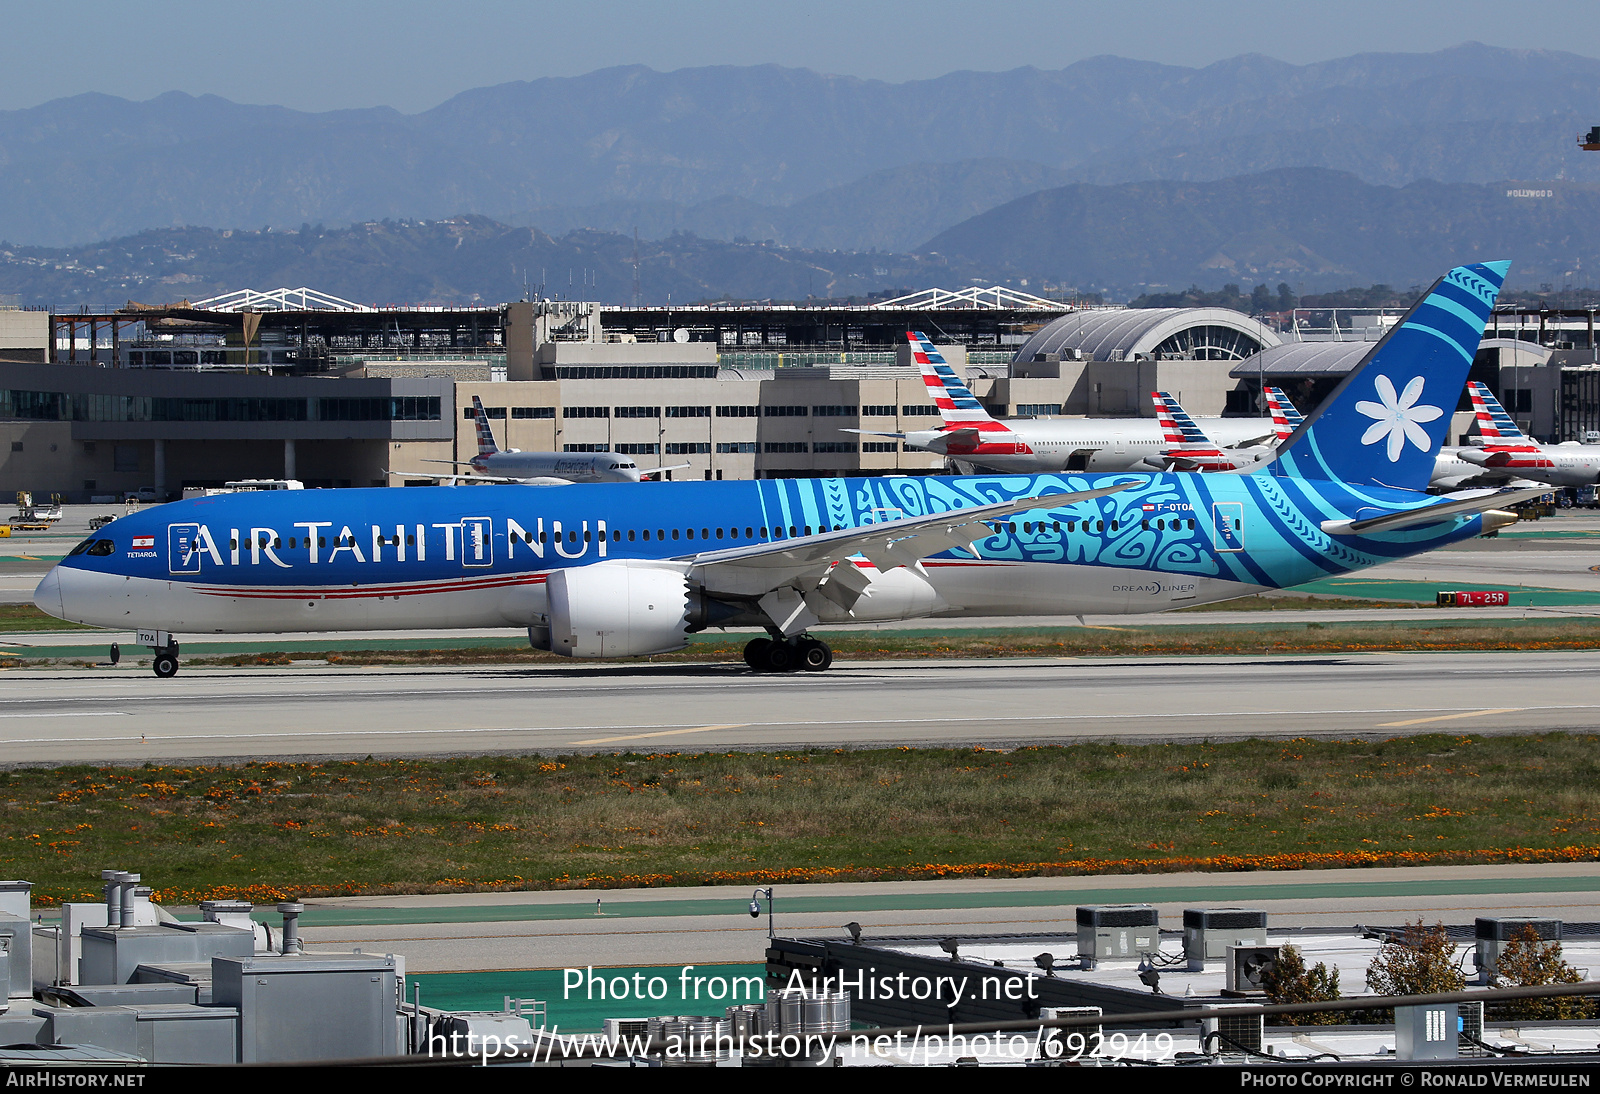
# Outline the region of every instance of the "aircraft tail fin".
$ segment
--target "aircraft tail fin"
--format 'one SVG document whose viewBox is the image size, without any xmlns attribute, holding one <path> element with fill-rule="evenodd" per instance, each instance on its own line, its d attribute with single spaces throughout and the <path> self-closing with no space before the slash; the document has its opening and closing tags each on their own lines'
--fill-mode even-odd
<svg viewBox="0 0 1600 1094">
<path fill-rule="evenodd" d="M 946 425 L 969 425 L 980 422 L 987 423 L 996 421 L 975 397 L 963 379 L 922 332 L 907 332 L 907 337 L 929 392 Z"/>
<path fill-rule="evenodd" d="M 1467 385 L 1475 411 L 1480 434 L 1486 443 L 1527 443 L 1529 439 L 1494 396 L 1488 386 L 1474 380 Z"/>
<path fill-rule="evenodd" d="M 1443 276 L 1383 337 L 1325 401 L 1283 443 L 1269 474 L 1425 491 L 1487 321 L 1511 263 L 1498 261 L 1456 267 Z"/>
<path fill-rule="evenodd" d="M 487 414 L 478 396 L 474 394 L 473 399 L 475 425 L 478 442 L 478 457 L 484 457 L 499 452 Z"/>
<path fill-rule="evenodd" d="M 1286 440 L 1297 429 L 1304 419 L 1280 387 L 1267 386 L 1264 391 L 1273 422 L 1277 439 L 1280 443 Z"/>
<path fill-rule="evenodd" d="M 1198 445 L 1213 446 L 1213 442 L 1198 426 L 1174 397 L 1165 391 L 1155 391 L 1150 394 L 1167 444 L 1172 445 Z"/>
</svg>

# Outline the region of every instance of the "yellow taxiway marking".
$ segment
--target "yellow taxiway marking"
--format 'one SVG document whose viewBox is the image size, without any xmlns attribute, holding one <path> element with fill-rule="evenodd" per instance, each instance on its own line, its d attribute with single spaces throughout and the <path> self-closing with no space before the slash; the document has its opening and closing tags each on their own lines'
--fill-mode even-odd
<svg viewBox="0 0 1600 1094">
<path fill-rule="evenodd" d="M 573 746 L 586 746 L 625 741 L 639 740 L 726 729 L 746 727 L 749 723 L 737 723 L 739 724 L 714 725 L 630 735 L 606 737 L 572 742 Z"/>
<path fill-rule="evenodd" d="M 1404 727 L 1419 724 L 1485 716 L 1519 711 L 1526 708 L 1499 708 L 1465 712 L 1379 724 L 1378 728 Z"/>
</svg>

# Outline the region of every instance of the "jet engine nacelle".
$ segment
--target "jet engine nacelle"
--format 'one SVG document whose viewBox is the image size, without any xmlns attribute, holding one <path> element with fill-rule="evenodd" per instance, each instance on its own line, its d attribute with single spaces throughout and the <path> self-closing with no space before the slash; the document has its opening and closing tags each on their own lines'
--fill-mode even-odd
<svg viewBox="0 0 1600 1094">
<path fill-rule="evenodd" d="M 688 644 L 689 586 L 682 571 L 629 560 L 615 560 L 555 571 L 548 577 L 550 650 L 569 657 L 642 656 L 679 650 Z"/>
</svg>

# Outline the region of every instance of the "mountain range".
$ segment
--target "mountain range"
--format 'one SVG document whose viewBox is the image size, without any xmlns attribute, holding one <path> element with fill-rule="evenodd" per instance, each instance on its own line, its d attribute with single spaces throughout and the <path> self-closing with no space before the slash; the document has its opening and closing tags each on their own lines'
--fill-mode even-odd
<svg viewBox="0 0 1600 1094">
<path fill-rule="evenodd" d="M 1596 260 L 1594 225 L 1600 224 L 1600 185 L 1575 183 L 1487 184 L 1417 182 L 1401 187 L 1368 184 L 1346 172 L 1292 167 L 1214 182 L 1077 183 L 1036 191 L 968 218 L 907 252 L 803 248 L 765 241 L 707 239 L 678 229 L 637 244 L 626 234 L 572 227 L 558 235 L 478 217 L 366 222 L 342 229 L 308 225 L 286 230 L 155 229 L 95 244 L 60 248 L 0 244 L 0 291 L 30 305 L 153 303 L 200 299 L 235 289 L 306 285 L 359 302 L 500 302 L 533 293 L 616 302 L 632 299 L 635 252 L 643 303 L 661 304 L 719 299 L 865 298 L 929 287 L 1000 283 L 1048 295 L 1098 292 L 1115 300 L 1192 285 L 1288 285 L 1299 295 L 1362 285 L 1422 286 L 1459 261 L 1510 258 L 1513 287 L 1582 285 Z"/>
<path fill-rule="evenodd" d="M 91 93 L 0 114 L 0 236 L 24 245 L 57 246 L 179 226 L 273 228 L 477 214 L 559 235 L 576 226 L 662 237 L 676 229 L 728 240 L 741 237 L 815 250 L 910 250 L 973 216 L 1031 192 L 1074 183 L 1106 186 L 1152 180 L 1207 182 L 1301 166 L 1344 171 L 1369 184 L 1480 183 L 1509 178 L 1600 182 L 1600 156 L 1577 151 L 1572 135 L 1596 122 L 1600 61 L 1555 51 L 1521 51 L 1469 44 L 1429 54 L 1366 54 L 1302 66 L 1251 54 L 1195 69 L 1104 56 L 1054 71 L 964 72 L 897 84 L 770 66 L 720 66 L 663 73 L 636 66 L 475 89 L 415 115 L 382 108 L 312 113 L 170 93 L 142 103 Z"/>
</svg>

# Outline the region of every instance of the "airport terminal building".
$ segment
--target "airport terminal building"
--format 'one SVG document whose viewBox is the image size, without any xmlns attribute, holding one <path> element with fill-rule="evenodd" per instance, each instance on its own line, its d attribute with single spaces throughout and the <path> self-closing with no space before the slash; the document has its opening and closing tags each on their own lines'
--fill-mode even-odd
<svg viewBox="0 0 1600 1094">
<path fill-rule="evenodd" d="M 244 478 L 296 478 L 310 487 L 417 485 L 478 452 L 471 400 L 482 399 L 501 448 L 626 454 L 641 467 L 672 466 L 675 479 L 938 473 L 943 458 L 905 445 L 893 434 L 935 426 L 939 417 L 904 344 L 905 330 L 928 331 L 995 416 L 1150 416 L 1149 391 L 1171 390 L 1194 415 L 1256 415 L 1262 382 L 1284 385 L 1306 410 L 1371 347 L 1366 340 L 1300 341 L 1229 309 L 1075 307 L 1001 289 L 925 293 L 863 307 L 716 306 L 688 308 L 614 308 L 591 302 L 539 301 L 473 308 L 367 308 L 305 290 L 233 294 L 215 301 L 89 315 L 0 309 L 0 489 L 86 502 L 151 488 L 161 497 Z M 1592 365 L 1593 346 L 1572 349 L 1572 331 L 1556 332 L 1567 341 L 1508 338 L 1486 340 L 1475 371 L 1537 435 L 1563 439 L 1600 426 L 1600 369 Z"/>
</svg>

